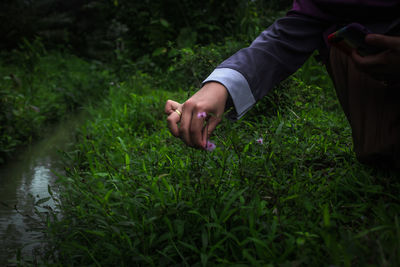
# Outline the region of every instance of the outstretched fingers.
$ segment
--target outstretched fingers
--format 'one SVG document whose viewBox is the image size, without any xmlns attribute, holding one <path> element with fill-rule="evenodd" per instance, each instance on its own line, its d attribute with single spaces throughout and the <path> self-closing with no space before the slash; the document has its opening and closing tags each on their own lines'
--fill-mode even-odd
<svg viewBox="0 0 400 267">
<path fill-rule="evenodd" d="M 352 54 L 352 58 L 355 64 L 360 68 L 364 69 L 373 68 L 388 63 L 388 56 L 389 51 L 384 51 L 377 54 L 365 56 L 360 56 L 356 50 L 353 50 Z"/>
<path fill-rule="evenodd" d="M 400 37 L 396 36 L 390 36 L 375 34 L 368 34 L 365 39 L 366 43 L 373 46 L 385 48 L 385 50 L 379 53 L 371 55 L 361 56 L 353 49 L 352 55 L 352 59 L 355 65 L 362 71 L 377 80 L 387 82 L 394 81 L 398 81 L 398 71 L 400 68 Z"/>
<path fill-rule="evenodd" d="M 400 38 L 397 36 L 392 36 L 377 34 L 368 34 L 365 39 L 365 40 L 368 44 L 380 47 L 389 49 L 398 50 L 400 49 Z"/>
<path fill-rule="evenodd" d="M 391 63 L 399 52 L 400 50 L 400 37 L 389 36 L 377 34 L 368 34 L 365 38 L 365 42 L 370 45 L 378 47 L 384 48 L 385 50 L 379 53 L 371 55 L 364 56 L 360 56 L 354 49 L 352 55 L 353 60 L 358 67 L 362 69 L 374 68 L 374 71 L 383 71 L 379 67 L 383 65 L 387 65 Z"/>
</svg>

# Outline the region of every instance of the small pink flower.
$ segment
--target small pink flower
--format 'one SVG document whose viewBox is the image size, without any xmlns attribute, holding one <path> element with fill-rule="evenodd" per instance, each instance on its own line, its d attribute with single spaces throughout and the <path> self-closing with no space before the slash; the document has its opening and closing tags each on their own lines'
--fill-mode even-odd
<svg viewBox="0 0 400 267">
<path fill-rule="evenodd" d="M 258 138 L 260 139 L 256 139 L 256 142 L 261 145 L 263 144 L 263 138 Z"/>
<path fill-rule="evenodd" d="M 206 112 L 199 112 L 197 115 L 198 118 L 205 118 L 207 116 Z"/>
<path fill-rule="evenodd" d="M 213 142 L 209 141 L 207 141 L 206 146 L 206 150 L 209 151 L 213 151 L 216 147 L 216 146 Z"/>
</svg>

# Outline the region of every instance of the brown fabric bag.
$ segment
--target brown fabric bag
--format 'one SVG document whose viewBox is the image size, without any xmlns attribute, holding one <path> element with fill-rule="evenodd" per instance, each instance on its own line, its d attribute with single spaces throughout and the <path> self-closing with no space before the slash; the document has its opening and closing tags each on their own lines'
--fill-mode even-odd
<svg viewBox="0 0 400 267">
<path fill-rule="evenodd" d="M 333 80 L 338 98 L 352 129 L 352 134 L 354 145 L 354 150 L 359 161 L 366 164 L 379 166 L 400 168 L 400 69 L 399 72 L 399 82 L 394 83 L 397 85 L 388 85 L 371 77 L 357 69 L 350 57 L 339 50 L 335 48 L 331 48 L 328 70 Z"/>
</svg>

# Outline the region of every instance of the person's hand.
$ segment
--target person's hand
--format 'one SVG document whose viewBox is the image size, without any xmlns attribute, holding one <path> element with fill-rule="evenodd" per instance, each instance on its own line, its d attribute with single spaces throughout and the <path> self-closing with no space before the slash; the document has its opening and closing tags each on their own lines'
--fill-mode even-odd
<svg viewBox="0 0 400 267">
<path fill-rule="evenodd" d="M 391 36 L 376 34 L 368 34 L 365 39 L 366 43 L 378 47 L 387 49 L 377 54 L 361 57 L 354 49 L 352 53 L 352 58 L 357 67 L 377 80 L 382 81 L 388 82 L 399 81 L 400 69 L 400 37 L 396 36 Z"/>
<path fill-rule="evenodd" d="M 207 83 L 197 92 L 183 104 L 170 100 L 166 101 L 165 111 L 168 116 L 167 120 L 170 131 L 173 135 L 182 139 L 188 146 L 205 149 L 208 138 L 221 120 L 225 107 L 228 96 L 228 91 L 221 83 L 214 82 Z M 206 113 L 205 117 L 201 116 Z"/>
</svg>

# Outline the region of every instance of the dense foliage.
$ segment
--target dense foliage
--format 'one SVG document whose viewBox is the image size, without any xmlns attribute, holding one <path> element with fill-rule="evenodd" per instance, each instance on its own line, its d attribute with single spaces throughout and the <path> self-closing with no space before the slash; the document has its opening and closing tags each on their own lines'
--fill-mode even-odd
<svg viewBox="0 0 400 267">
<path fill-rule="evenodd" d="M 181 100 L 186 99 L 187 91 L 170 92 L 156 87 L 150 77 L 137 74 L 127 81 L 112 86 L 100 109 L 92 109 L 93 119 L 80 130 L 78 143 L 73 151 L 67 153 L 67 175 L 60 180 L 63 190 L 60 197 L 61 217 L 56 215 L 48 218 L 48 233 L 52 239 L 46 259 L 50 262 L 81 266 L 93 265 L 104 266 L 213 266 L 217 265 L 264 266 L 366 266 L 395 265 L 400 262 L 399 183 L 395 173 L 381 172 L 358 164 L 351 149 L 351 134 L 346 120 L 341 112 L 333 91 L 320 71 L 315 75 L 315 63 L 311 63 L 294 78 L 281 85 L 274 94 L 257 105 L 246 118 L 236 123 L 224 120 L 212 139 L 218 147 L 212 152 L 198 151 L 187 147 L 168 133 L 162 112 L 165 99 L 170 98 Z M 299 77 L 313 77 L 314 84 L 305 84 Z M 322 89 L 314 83 L 327 85 Z"/>
<path fill-rule="evenodd" d="M 122 51 L 132 57 L 137 57 L 144 54 L 162 54 L 170 41 L 180 47 L 189 47 L 197 43 L 206 44 L 223 40 L 227 36 L 233 36 L 251 41 L 259 33 L 261 29 L 269 25 L 277 17 L 276 10 L 284 10 L 289 8 L 291 1 L 263 0 L 250 1 L 244 0 L 199 1 L 185 0 L 148 0 L 144 1 L 104 0 L 87 0 L 83 1 L 75 0 L 66 1 L 60 0 L 36 0 L 32 1 L 18 0 L 0 2 L 0 18 L 7 23 L 0 24 L 0 32 L 3 41 L 0 45 L 1 49 L 5 48 L 13 49 L 25 38 L 32 41 L 37 35 L 44 40 L 48 46 L 54 47 L 67 44 L 80 54 L 98 58 L 110 57 L 114 51 Z"/>
<path fill-rule="evenodd" d="M 88 103 L 87 96 L 91 96 L 92 101 L 100 99 L 106 90 L 112 75 L 101 65 L 87 62 L 75 56 L 59 52 L 47 52 L 40 40 L 29 42 L 25 40 L 16 51 L 0 60 L 0 164 L 12 155 L 17 147 L 29 144 L 33 140 L 42 135 L 46 127 L 50 124 L 66 118 L 70 113 L 74 113 L 76 109 Z"/>
<path fill-rule="evenodd" d="M 312 58 L 292 77 L 285 81 L 271 94 L 257 105 L 241 120 L 234 123 L 225 118 L 210 139 L 218 146 L 212 153 L 190 149 L 168 132 L 163 111 L 166 99 L 183 101 L 199 87 L 202 81 L 218 63 L 248 43 L 265 27 L 285 12 L 287 1 L 246 0 L 222 1 L 150 1 L 90 0 L 82 1 L 40 0 L 32 1 L 16 0 L 0 3 L 0 17 L 11 23 L 0 24 L 0 32 L 5 38 L 1 48 L 5 49 L 0 60 L 0 160 L 12 154 L 17 146 L 26 144 L 40 135 L 47 125 L 61 120 L 82 106 L 89 112 L 88 120 L 77 130 L 75 144 L 64 153 L 65 173 L 59 175 L 58 193 L 51 196 L 58 205 L 56 210 L 46 205 L 48 198 L 36 202 L 46 238 L 42 249 L 30 257 L 17 257 L 17 264 L 25 266 L 263 266 L 400 266 L 400 191 L 399 173 L 373 169 L 358 163 L 352 151 L 351 131 L 337 101 L 331 84 L 321 65 Z"/>
</svg>

